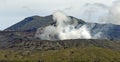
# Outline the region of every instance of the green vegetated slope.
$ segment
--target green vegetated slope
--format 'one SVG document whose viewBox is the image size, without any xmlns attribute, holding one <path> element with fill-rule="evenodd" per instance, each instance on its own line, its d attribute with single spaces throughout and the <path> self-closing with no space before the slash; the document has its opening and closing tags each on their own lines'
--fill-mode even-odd
<svg viewBox="0 0 120 62">
<path fill-rule="evenodd" d="M 0 50 L 0 62 L 120 62 L 120 52 L 119 50 L 115 50 L 111 48 L 106 48 L 94 46 L 92 45 L 92 46 L 77 47 L 65 48 L 67 49 L 51 50 L 44 51 L 36 50 L 6 50 L 8 49 L 4 50 Z"/>
</svg>

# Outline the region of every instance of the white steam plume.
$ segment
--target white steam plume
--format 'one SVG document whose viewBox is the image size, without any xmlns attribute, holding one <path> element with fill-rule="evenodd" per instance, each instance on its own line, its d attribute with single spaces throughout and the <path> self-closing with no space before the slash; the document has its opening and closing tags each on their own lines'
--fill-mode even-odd
<svg viewBox="0 0 120 62">
<path fill-rule="evenodd" d="M 40 28 L 39 30 L 38 28 L 37 34 L 36 32 L 36 37 L 41 38 L 43 40 L 59 40 L 74 39 L 91 39 L 91 35 L 89 31 L 90 30 L 88 30 L 86 25 L 82 25 L 82 27 L 78 22 L 78 20 L 74 19 L 72 19 L 64 14 L 63 12 L 59 11 L 58 11 L 53 14 L 53 18 L 56 23 L 56 26 L 52 25 L 48 26 L 42 30 L 44 31 L 42 33 Z"/>
</svg>

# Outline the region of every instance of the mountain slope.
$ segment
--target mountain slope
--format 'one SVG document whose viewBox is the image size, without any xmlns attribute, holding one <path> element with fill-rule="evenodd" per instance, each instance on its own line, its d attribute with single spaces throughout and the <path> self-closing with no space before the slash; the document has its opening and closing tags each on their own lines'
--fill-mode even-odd
<svg viewBox="0 0 120 62">
<path fill-rule="evenodd" d="M 50 16 L 42 17 L 38 16 L 34 16 L 26 18 L 22 21 L 21 21 L 10 27 L 4 30 L 13 31 L 22 31 L 29 30 L 36 31 L 36 29 L 42 26 L 46 26 L 47 25 L 53 21 L 52 16 L 51 14 Z"/>
<path fill-rule="evenodd" d="M 34 16 L 26 18 L 23 20 L 19 22 L 14 25 L 7 28 L 4 30 L 11 31 L 35 31 L 39 28 L 44 27 L 55 23 L 57 22 L 54 22 L 52 15 L 47 16 L 43 17 L 38 16 Z M 85 23 L 85 22 L 79 19 L 75 18 L 71 16 L 69 17 L 73 19 L 79 20 L 79 23 Z"/>
<path fill-rule="evenodd" d="M 71 22 L 69 22 L 74 24 L 75 22 L 76 27 L 75 25 L 75 29 L 81 28 L 83 25 L 86 25 L 88 30 L 90 31 L 91 35 L 93 38 L 91 39 L 99 39 L 97 38 L 102 39 L 120 39 L 120 25 L 106 24 L 91 23 L 86 22 L 80 19 L 74 18 L 76 17 L 68 16 L 71 20 L 74 20 Z M 10 27 L 9 27 L 6 29 L 4 30 L 11 31 L 23 31 L 32 32 L 36 32 L 36 31 L 40 33 L 37 33 L 37 36 L 38 38 L 41 33 L 41 31 L 43 31 L 45 27 L 52 25 L 50 26 L 56 26 L 56 21 L 53 20 L 53 15 L 49 15 L 51 16 L 42 17 L 38 16 L 34 16 L 26 18 L 22 21 L 17 23 L 14 25 Z M 77 21 L 78 24 L 76 24 Z"/>
<path fill-rule="evenodd" d="M 1 32 L 0 33 L 0 62 L 31 62 L 120 62 L 120 40 L 109 40 L 89 39 L 90 40 L 85 39 L 67 40 L 60 40 L 52 41 L 42 40 L 27 36 L 23 36 L 26 34 L 22 34 L 25 32 L 20 32 L 6 31 L 8 32 L 3 31 Z M 28 32 L 29 34 L 31 33 L 29 32 Z"/>
<path fill-rule="evenodd" d="M 96 40 L 97 38 L 100 39 L 120 39 L 120 25 L 108 24 L 104 24 L 92 23 L 88 23 L 86 24 L 92 35 Z"/>
<path fill-rule="evenodd" d="M 102 40 L 98 39 L 94 40 L 96 39 L 91 40 L 93 39 L 86 40 L 88 39 L 84 39 L 68 40 L 59 40 L 53 41 L 43 40 L 37 39 L 32 36 L 34 33 L 32 35 L 32 32 L 14 32 L 6 31 L 8 32 L 3 31 L 1 32 L 0 33 L 0 49 L 14 49 L 12 50 L 17 49 L 31 49 L 46 50 L 52 50 L 63 49 L 75 47 L 87 47 L 92 46 L 106 48 L 118 50 L 120 50 L 120 40 L 108 40 L 100 39 Z"/>
</svg>

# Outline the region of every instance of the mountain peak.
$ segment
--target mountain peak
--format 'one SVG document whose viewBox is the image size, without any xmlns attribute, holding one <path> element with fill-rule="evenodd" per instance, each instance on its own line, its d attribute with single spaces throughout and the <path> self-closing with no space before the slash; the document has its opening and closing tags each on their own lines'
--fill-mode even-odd
<svg viewBox="0 0 120 62">
<path fill-rule="evenodd" d="M 23 31 L 30 30 L 35 31 L 37 28 L 38 28 L 52 24 L 56 23 L 55 22 L 53 19 L 54 14 L 55 15 L 58 15 L 62 13 L 60 12 L 56 12 L 58 13 L 54 13 L 53 15 L 44 16 L 40 16 L 36 15 L 28 17 L 21 21 L 11 26 L 4 30 L 11 31 Z M 68 16 L 69 18 L 78 20 L 80 23 L 86 23 L 84 21 L 71 16 Z M 61 17 L 62 16 L 58 16 L 57 18 Z M 35 30 L 33 30 L 34 28 Z M 64 14 L 63 13 L 63 15 L 64 15 Z"/>
<path fill-rule="evenodd" d="M 35 15 L 33 16 L 31 16 L 24 19 L 30 20 L 33 19 L 43 18 L 41 16 Z"/>
<path fill-rule="evenodd" d="M 15 24 L 10 27 L 9 27 L 6 29 L 4 30 L 11 31 L 23 31 L 35 29 L 39 28 L 39 27 L 47 25 L 49 22 L 50 24 L 52 20 L 53 22 L 52 16 L 51 15 L 43 17 L 41 16 L 36 15 L 28 17 L 21 21 Z"/>
</svg>

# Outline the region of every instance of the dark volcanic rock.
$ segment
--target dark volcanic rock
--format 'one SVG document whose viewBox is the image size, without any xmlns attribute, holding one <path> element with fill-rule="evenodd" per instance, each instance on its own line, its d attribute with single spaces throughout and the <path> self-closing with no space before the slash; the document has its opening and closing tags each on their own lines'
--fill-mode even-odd
<svg viewBox="0 0 120 62">
<path fill-rule="evenodd" d="M 76 17 L 68 16 L 72 19 L 70 20 L 74 20 L 73 22 L 73 24 L 75 20 L 76 21 L 78 22 L 78 25 L 74 28 L 79 28 L 83 25 L 86 25 L 91 33 L 92 37 L 98 37 L 96 36 L 100 35 L 102 36 L 98 38 L 101 39 L 120 39 L 120 25 L 106 24 L 91 23 L 84 22 L 83 20 L 75 18 Z M 52 25 L 56 26 L 56 22 L 54 20 L 53 22 L 53 17 L 51 14 L 50 16 L 42 17 L 38 16 L 34 16 L 26 18 L 22 21 L 17 23 L 14 25 L 4 30 L 7 31 L 14 31 L 29 32 L 34 32 L 35 33 L 38 29 L 39 27 L 41 33 L 45 27 L 51 25 Z"/>
<path fill-rule="evenodd" d="M 78 47 L 86 47 L 93 46 L 105 48 L 117 49 L 118 51 L 120 48 L 120 40 L 103 40 L 105 39 L 100 40 L 96 39 L 97 40 L 93 39 L 95 40 L 90 39 L 88 40 L 83 39 L 69 40 L 58 40 L 54 41 L 42 40 L 35 38 L 34 37 L 34 32 L 26 32 L 10 31 L 0 31 L 0 49 L 16 49 L 20 50 L 21 48 L 21 50 L 25 49 L 30 50 L 34 49 L 43 50 L 54 50 L 63 49 L 75 47 L 77 48 Z"/>
<path fill-rule="evenodd" d="M 37 16 L 34 16 L 26 18 L 22 21 L 17 23 L 14 25 L 4 30 L 11 31 L 36 31 L 37 29 L 38 28 L 48 25 L 52 22 L 53 22 L 52 15 L 44 17 Z"/>
<path fill-rule="evenodd" d="M 19 22 L 12 26 L 7 28 L 7 29 L 4 30 L 8 31 L 23 31 L 34 32 L 39 28 L 40 28 L 50 25 L 55 25 L 56 22 L 53 21 L 53 18 L 51 14 L 50 16 L 42 17 L 38 16 L 34 16 L 26 18 L 22 21 Z M 72 19 L 75 19 L 79 21 L 80 24 L 84 24 L 85 22 L 82 20 L 75 18 L 71 16 L 68 16 Z"/>
</svg>

